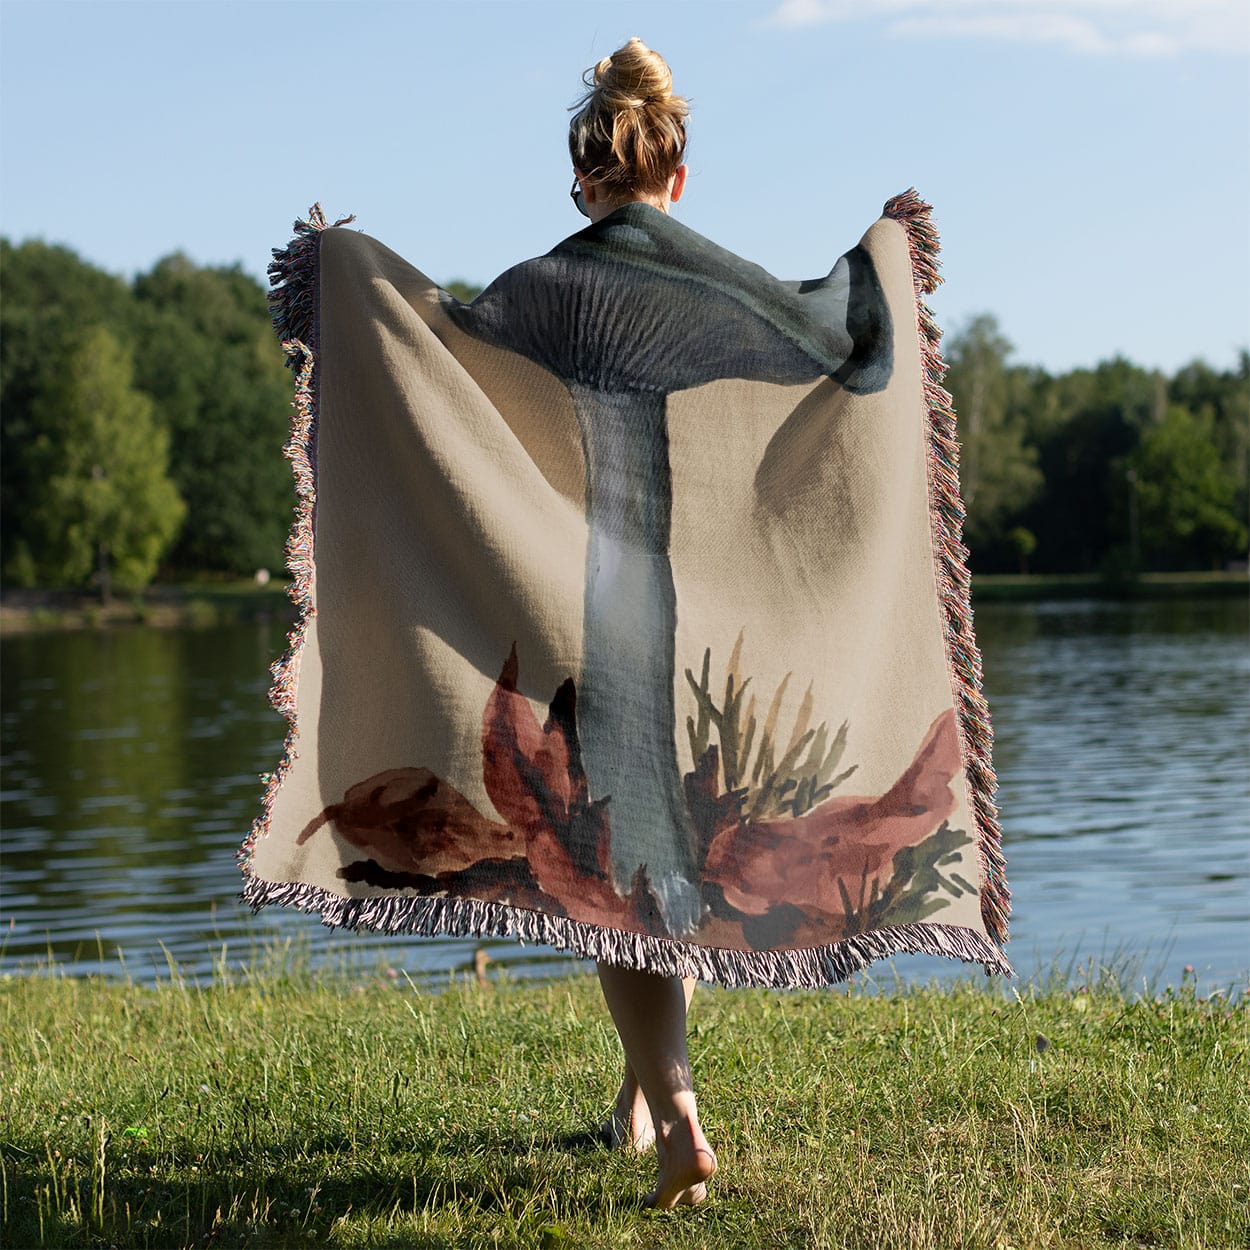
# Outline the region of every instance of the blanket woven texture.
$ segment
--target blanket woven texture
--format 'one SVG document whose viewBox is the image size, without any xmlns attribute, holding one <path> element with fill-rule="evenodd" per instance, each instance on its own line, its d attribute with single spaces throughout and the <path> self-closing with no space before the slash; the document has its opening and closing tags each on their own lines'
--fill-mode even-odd
<svg viewBox="0 0 1250 1250">
<path fill-rule="evenodd" d="M 313 210 L 270 265 L 274 322 L 297 377 L 291 442 L 298 503 L 287 555 L 299 614 L 270 696 L 289 722 L 286 746 L 240 854 L 244 901 L 314 910 L 327 925 L 399 933 L 509 936 L 629 967 L 731 985 L 823 986 L 894 952 L 924 952 L 983 964 L 987 973 L 1014 975 L 1004 953 L 1009 905 L 994 792 L 991 728 L 973 631 L 954 413 L 942 380 L 938 329 L 922 299 L 940 281 L 930 207 L 908 190 L 821 279 L 782 282 L 647 204 L 631 203 L 503 275 L 466 305 L 375 239 Z"/>
</svg>

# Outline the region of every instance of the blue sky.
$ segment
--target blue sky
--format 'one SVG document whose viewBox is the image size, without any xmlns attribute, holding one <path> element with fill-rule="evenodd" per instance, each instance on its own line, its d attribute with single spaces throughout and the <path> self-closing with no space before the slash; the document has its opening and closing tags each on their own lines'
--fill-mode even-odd
<svg viewBox="0 0 1250 1250">
<path fill-rule="evenodd" d="M 261 278 L 270 253 L 314 199 L 385 242 L 435 279 L 486 281 L 516 261 L 544 252 L 583 223 L 568 200 L 567 114 L 585 67 L 636 33 L 669 59 L 677 89 L 691 99 L 690 186 L 677 214 L 696 230 L 788 279 L 823 274 L 857 240 L 892 194 L 914 184 L 936 207 L 947 281 L 932 303 L 948 331 L 978 311 L 994 312 L 1021 360 L 1059 371 L 1120 355 L 1168 371 L 1197 356 L 1227 368 L 1250 339 L 1250 86 L 1250 4 L 1236 0 L 675 0 L 662 3 L 535 0 L 148 2 L 0 0 L 0 227 L 8 238 L 61 241 L 104 268 L 129 275 L 177 249 L 204 263 L 240 263 Z"/>
</svg>

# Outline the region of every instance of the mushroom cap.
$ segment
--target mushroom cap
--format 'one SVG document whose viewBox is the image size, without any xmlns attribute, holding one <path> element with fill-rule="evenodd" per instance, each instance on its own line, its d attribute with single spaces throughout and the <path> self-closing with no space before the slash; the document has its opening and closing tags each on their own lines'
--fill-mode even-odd
<svg viewBox="0 0 1250 1250">
<path fill-rule="evenodd" d="M 892 326 L 888 307 L 870 255 L 860 246 L 840 258 L 826 278 L 787 283 L 727 251 L 647 203 L 630 203 L 560 243 L 548 254 L 508 269 L 467 306 L 443 293 L 447 314 L 467 333 L 537 362 L 568 383 L 610 392 L 644 391 L 666 393 L 729 377 L 793 385 L 829 376 L 857 394 L 883 389 L 892 371 Z"/>
</svg>

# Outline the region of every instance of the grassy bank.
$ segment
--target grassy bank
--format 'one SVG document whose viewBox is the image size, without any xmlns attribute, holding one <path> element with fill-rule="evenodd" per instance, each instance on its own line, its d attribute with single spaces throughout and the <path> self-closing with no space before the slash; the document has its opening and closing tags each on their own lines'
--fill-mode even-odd
<svg viewBox="0 0 1250 1250">
<path fill-rule="evenodd" d="M 1205 572 L 1144 573 L 1136 577 L 1106 578 L 1096 574 L 975 574 L 972 580 L 973 603 L 1010 600 L 1038 600 L 1092 598 L 1111 599 L 1145 599 L 1245 597 L 1250 591 L 1250 579 L 1245 572 Z"/>
<path fill-rule="evenodd" d="M 1250 1008 L 1196 995 L 1189 982 L 1148 1000 L 1128 997 L 1111 978 L 1092 986 L 1024 987 L 1013 999 L 977 983 L 875 995 L 857 987 L 816 993 L 699 989 L 691 1010 L 691 1047 L 705 1126 L 722 1164 L 704 1207 L 668 1213 L 641 1211 L 637 1199 L 651 1184 L 654 1161 L 606 1151 L 590 1137 L 619 1080 L 617 1044 L 593 977 L 524 986 L 501 982 L 424 994 L 397 979 L 277 971 L 198 988 L 175 981 L 152 990 L 113 982 L 37 977 L 0 982 L 4 1245 L 16 1246 L 718 1247 L 1230 1247 L 1246 1245 L 1250 1224 Z"/>
<path fill-rule="evenodd" d="M 145 624 L 160 627 L 199 626 L 269 618 L 294 619 L 294 609 L 285 594 L 285 582 L 271 582 L 263 588 L 250 581 L 209 582 L 156 586 L 139 595 L 116 597 L 110 605 L 102 606 L 97 597 L 76 591 L 5 589 L 0 597 L 0 634 Z M 1200 573 L 1149 573 L 1132 580 L 1109 580 L 1093 574 L 1051 575 L 977 574 L 973 580 L 974 605 L 979 602 L 1076 598 L 1143 598 L 1243 597 L 1250 592 L 1250 581 L 1245 573 L 1218 572 Z"/>
<path fill-rule="evenodd" d="M 108 605 L 102 605 L 98 597 L 78 591 L 5 589 L 0 599 L 0 635 L 73 629 L 88 629 L 135 625 L 162 627 L 204 626 L 262 619 L 294 620 L 295 610 L 287 596 L 285 581 L 271 581 L 263 587 L 251 579 L 238 581 L 209 581 L 152 587 L 140 594 L 115 596 Z"/>
</svg>

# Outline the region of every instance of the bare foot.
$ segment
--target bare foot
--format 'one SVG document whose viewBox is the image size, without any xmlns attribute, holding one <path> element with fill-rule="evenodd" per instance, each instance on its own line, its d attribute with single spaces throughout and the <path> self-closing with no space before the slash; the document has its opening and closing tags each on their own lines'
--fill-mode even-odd
<svg viewBox="0 0 1250 1250">
<path fill-rule="evenodd" d="M 657 1154 L 660 1166 L 658 1187 L 644 1198 L 644 1206 L 665 1209 L 685 1205 L 697 1205 L 707 1198 L 706 1182 L 717 1170 L 717 1160 L 696 1120 L 680 1120 L 660 1133 L 656 1140 Z"/>
<path fill-rule="evenodd" d="M 627 1148 L 642 1153 L 649 1149 L 655 1143 L 655 1133 L 649 1108 L 640 1089 L 626 1081 L 619 1092 L 613 1109 L 600 1131 L 601 1138 L 610 1148 Z"/>
</svg>

